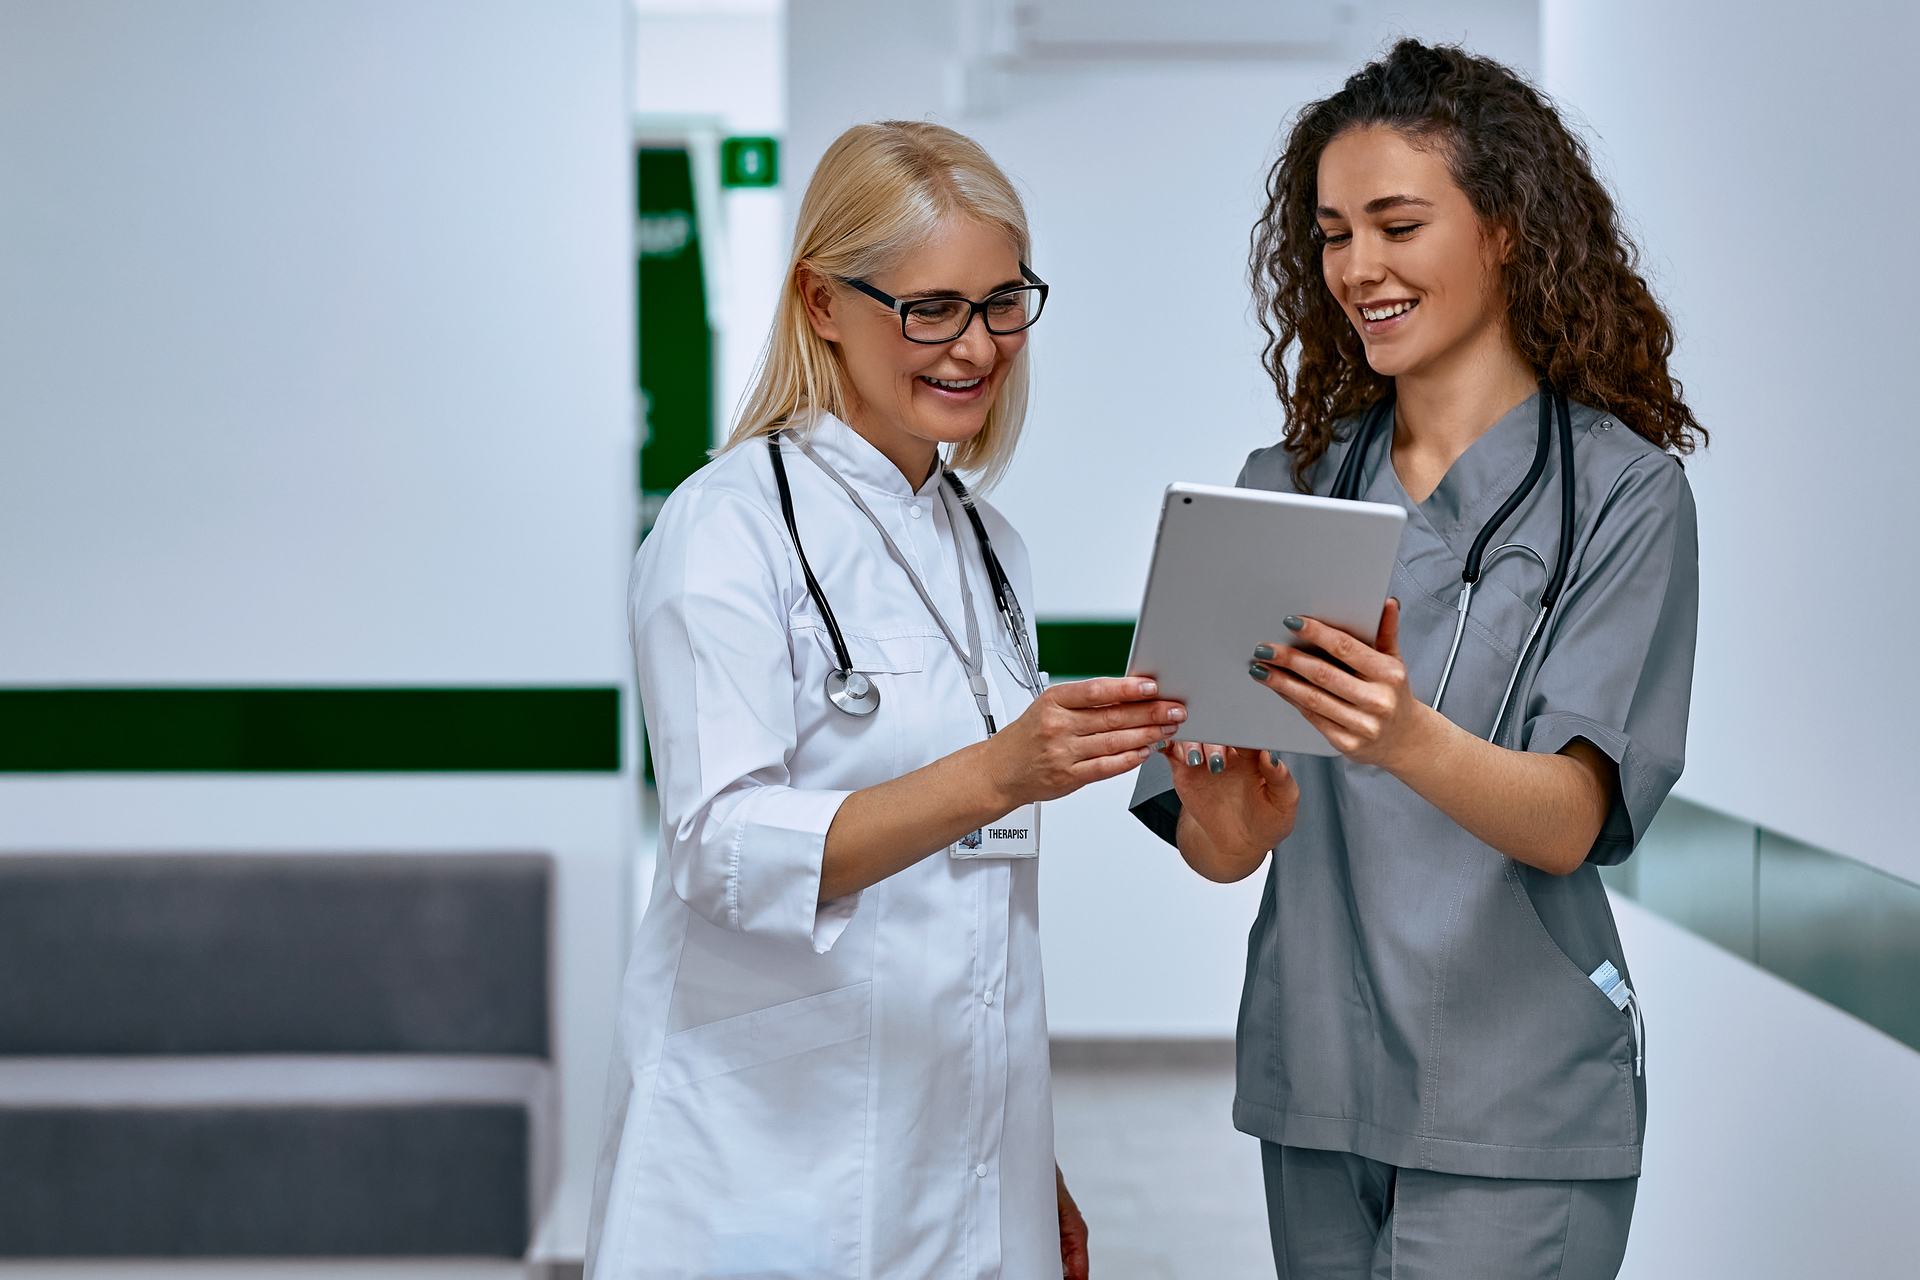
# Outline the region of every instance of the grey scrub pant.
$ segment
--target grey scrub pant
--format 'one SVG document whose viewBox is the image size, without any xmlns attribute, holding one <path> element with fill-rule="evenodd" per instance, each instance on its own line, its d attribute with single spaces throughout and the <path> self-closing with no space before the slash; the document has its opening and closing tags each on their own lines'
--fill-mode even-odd
<svg viewBox="0 0 1920 1280">
<path fill-rule="evenodd" d="M 1278 1280 L 1613 1280 L 1623 1260 L 1638 1179 L 1559 1181 L 1475 1177 L 1396 1167 L 1348 1153 L 1284 1146 L 1262 1141 L 1262 1161 Z"/>
</svg>

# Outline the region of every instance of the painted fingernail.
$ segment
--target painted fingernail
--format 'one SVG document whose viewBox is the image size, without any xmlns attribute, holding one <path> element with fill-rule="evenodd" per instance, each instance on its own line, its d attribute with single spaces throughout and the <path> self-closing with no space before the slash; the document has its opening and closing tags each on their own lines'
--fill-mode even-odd
<svg viewBox="0 0 1920 1280">
<path fill-rule="evenodd" d="M 1268 754 L 1270 765 L 1276 767 L 1280 766 L 1280 756 L 1279 752 L 1270 750 Z"/>
<path fill-rule="evenodd" d="M 1283 625 L 1292 631 L 1297 632 L 1303 629 L 1304 625 L 1303 619 L 1297 616 L 1289 615 L 1283 619 Z"/>
<path fill-rule="evenodd" d="M 1273 646 L 1266 644 L 1257 645 L 1254 651 L 1254 658 L 1259 661 L 1270 662 L 1275 658 L 1276 652 Z"/>
<path fill-rule="evenodd" d="M 1268 669 L 1259 663 L 1252 663 L 1249 668 L 1249 674 L 1254 680 L 1265 683 L 1268 676 Z"/>
<path fill-rule="evenodd" d="M 1139 694 L 1143 697 L 1151 697 L 1157 694 L 1157 683 L 1151 680 L 1141 681 L 1139 688 Z"/>
<path fill-rule="evenodd" d="M 1189 747 L 1187 754 L 1187 765 L 1190 767 L 1198 767 L 1202 762 L 1202 757 L 1200 751 L 1196 748 Z"/>
<path fill-rule="evenodd" d="M 1208 759 L 1208 766 L 1210 773 L 1218 775 L 1224 772 L 1224 759 L 1221 754 L 1215 753 Z"/>
</svg>

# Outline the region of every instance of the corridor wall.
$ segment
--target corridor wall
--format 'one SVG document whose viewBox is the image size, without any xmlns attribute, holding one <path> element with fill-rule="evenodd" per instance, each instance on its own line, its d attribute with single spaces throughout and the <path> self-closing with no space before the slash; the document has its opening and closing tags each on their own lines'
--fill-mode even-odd
<svg viewBox="0 0 1920 1280">
<path fill-rule="evenodd" d="M 1638 0 L 1544 0 L 1542 11 L 1545 87 L 1583 120 L 1647 254 L 1649 272 L 1680 327 L 1674 366 L 1714 442 L 1687 466 L 1700 516 L 1701 620 L 1687 767 L 1677 794 L 1759 828 L 1722 877 L 1700 859 L 1677 918 L 1729 949 L 1723 952 L 1618 898 L 1615 903 L 1649 1021 L 1649 1135 L 1627 1280 L 1726 1274 L 1758 1279 L 1906 1273 L 1920 1244 L 1907 1193 L 1920 1173 L 1920 1056 L 1894 1039 L 1794 989 L 1747 960 L 1775 969 L 1898 1034 L 1916 1021 L 1913 891 L 1844 861 L 1920 882 L 1920 850 L 1907 813 L 1918 750 L 1905 726 L 1920 708 L 1920 689 L 1904 651 L 1920 617 L 1909 583 L 1915 546 L 1905 486 L 1920 457 L 1904 375 L 1912 356 L 1890 301 L 1920 290 L 1920 251 L 1897 222 L 1920 185 L 1902 143 L 1920 124 L 1920 108 L 1902 88 L 1906 51 L 1920 35 L 1920 12 L 1898 3 L 1656 5 Z M 1697 916 L 1716 897 L 1752 904 L 1744 922 L 1758 950 Z M 1850 1001 L 1822 986 L 1834 973 L 1850 979 Z M 1640 857 L 1643 882 L 1663 868 Z"/>
<path fill-rule="evenodd" d="M 634 527 L 632 205 L 624 6 L 617 0 L 514 3 L 239 0 L 0 0 L 0 688 L 593 688 L 632 708 L 621 600 Z M 631 729 L 591 769 L 553 772 L 0 773 L 0 848 L 21 851 L 546 851 L 557 857 L 557 1055 L 563 1094 L 561 1213 L 583 1235 L 623 944 L 620 869 L 634 835 Z"/>
</svg>

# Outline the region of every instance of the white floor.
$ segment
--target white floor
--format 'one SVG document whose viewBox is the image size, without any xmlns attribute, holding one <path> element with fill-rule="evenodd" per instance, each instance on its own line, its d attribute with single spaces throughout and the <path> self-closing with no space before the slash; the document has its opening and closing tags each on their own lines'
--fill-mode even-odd
<svg viewBox="0 0 1920 1280">
<path fill-rule="evenodd" d="M 1271 1280 L 1274 1270 L 1267 1230 L 1257 1141 L 1233 1130 L 1230 1114 L 1233 1091 L 1230 1044 L 1154 1054 L 1153 1046 L 1086 1053 L 1057 1048 L 1054 1078 L 1057 1159 L 1088 1224 L 1092 1280 Z"/>
</svg>

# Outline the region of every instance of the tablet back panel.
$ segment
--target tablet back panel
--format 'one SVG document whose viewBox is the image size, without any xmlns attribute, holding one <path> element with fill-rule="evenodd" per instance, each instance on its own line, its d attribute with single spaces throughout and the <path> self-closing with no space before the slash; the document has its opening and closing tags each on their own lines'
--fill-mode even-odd
<svg viewBox="0 0 1920 1280">
<path fill-rule="evenodd" d="M 1406 513 L 1397 506 L 1216 486 L 1173 484 L 1166 490 L 1152 563 L 1127 672 L 1155 676 L 1165 697 L 1182 701 L 1190 713 L 1179 740 L 1330 756 L 1338 753 L 1295 709 L 1247 675 L 1254 647 L 1259 643 L 1299 644 L 1281 620 L 1290 614 L 1320 618 L 1372 643 L 1390 581 Z"/>
</svg>

